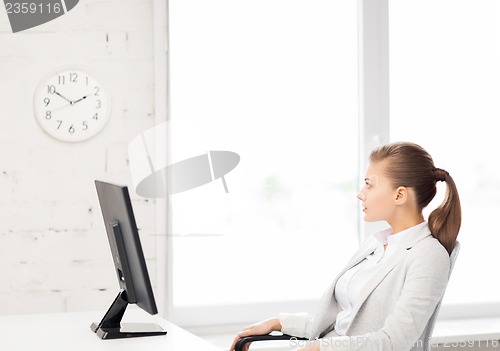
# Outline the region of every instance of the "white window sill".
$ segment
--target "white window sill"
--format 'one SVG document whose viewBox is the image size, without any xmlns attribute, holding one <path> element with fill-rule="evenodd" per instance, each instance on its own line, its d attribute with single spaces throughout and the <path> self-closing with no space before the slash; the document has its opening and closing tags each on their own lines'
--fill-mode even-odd
<svg viewBox="0 0 500 351">
<path fill-rule="evenodd" d="M 500 317 L 484 317 L 482 318 L 467 318 L 444 320 L 438 320 L 433 333 L 432 344 L 449 344 L 468 341 L 500 340 Z"/>
</svg>

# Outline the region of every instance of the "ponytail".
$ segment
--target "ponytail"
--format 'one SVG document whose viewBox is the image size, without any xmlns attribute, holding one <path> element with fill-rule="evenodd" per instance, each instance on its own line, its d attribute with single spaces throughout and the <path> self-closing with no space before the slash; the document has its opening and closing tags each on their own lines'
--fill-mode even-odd
<svg viewBox="0 0 500 351">
<path fill-rule="evenodd" d="M 457 236 L 461 225 L 461 207 L 458 192 L 453 178 L 444 170 L 437 168 L 435 171 L 435 177 L 436 181 L 446 181 L 447 187 L 445 198 L 440 206 L 430 213 L 428 220 L 428 224 L 431 232 L 447 250 L 450 255 L 455 245 Z"/>
<path fill-rule="evenodd" d="M 432 158 L 427 151 L 417 144 L 406 142 L 395 142 L 377 147 L 370 155 L 370 162 L 388 161 L 385 165 L 385 173 L 391 181 L 394 188 L 401 186 L 410 187 L 414 189 L 416 196 L 416 202 L 420 212 L 429 204 L 436 194 L 436 181 L 445 181 L 447 185 L 446 195 L 442 204 L 431 213 L 428 219 L 428 224 L 432 234 L 445 248 L 451 254 L 456 242 L 461 223 L 461 207 L 457 188 L 451 176 L 444 169 L 435 168 Z"/>
</svg>

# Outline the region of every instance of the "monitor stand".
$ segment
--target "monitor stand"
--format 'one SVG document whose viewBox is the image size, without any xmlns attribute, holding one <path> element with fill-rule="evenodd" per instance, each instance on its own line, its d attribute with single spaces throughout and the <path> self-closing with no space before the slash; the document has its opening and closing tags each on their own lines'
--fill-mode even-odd
<svg viewBox="0 0 500 351">
<path fill-rule="evenodd" d="M 126 291 L 122 289 L 116 298 L 99 324 L 95 323 L 91 324 L 91 330 L 97 334 L 101 339 L 110 339 L 127 338 L 164 335 L 168 332 L 164 330 L 158 325 L 142 323 L 138 324 L 134 323 L 121 323 L 122 318 L 129 303 L 127 299 Z"/>
</svg>

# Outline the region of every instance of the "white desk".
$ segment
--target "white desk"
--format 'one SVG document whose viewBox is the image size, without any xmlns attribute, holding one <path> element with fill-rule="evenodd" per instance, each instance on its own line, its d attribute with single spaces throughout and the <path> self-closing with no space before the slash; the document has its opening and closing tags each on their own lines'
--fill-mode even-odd
<svg viewBox="0 0 500 351">
<path fill-rule="evenodd" d="M 23 315 L 0 316 L 0 350 L 19 351 L 44 350 L 59 351 L 98 351 L 102 350 L 111 351 L 188 351 L 221 351 L 221 349 L 186 331 L 167 321 L 156 316 L 152 316 L 140 310 L 130 310 L 125 313 L 123 321 L 130 322 L 157 323 L 168 332 L 165 336 L 144 337 L 123 339 L 105 340 L 100 339 L 90 329 L 91 322 L 99 322 L 105 312 L 93 312 Z"/>
</svg>

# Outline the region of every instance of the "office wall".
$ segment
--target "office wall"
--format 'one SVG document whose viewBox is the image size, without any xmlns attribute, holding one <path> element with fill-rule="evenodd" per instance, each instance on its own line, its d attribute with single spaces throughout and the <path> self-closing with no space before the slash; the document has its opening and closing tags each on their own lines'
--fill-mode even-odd
<svg viewBox="0 0 500 351">
<path fill-rule="evenodd" d="M 137 134 L 154 125 L 153 28 L 152 0 L 80 0 L 79 4 L 65 15 L 38 27 L 15 34 L 11 32 L 6 12 L 0 7 L 0 290 L 0 314 L 73 311 L 84 310 L 102 310 L 108 307 L 118 290 L 93 181 L 97 178 L 131 186 L 127 155 L 127 144 Z M 81 143 L 65 143 L 48 136 L 38 125 L 33 112 L 33 94 L 39 82 L 47 73 L 66 66 L 85 67 L 100 75 L 109 86 L 112 100 L 112 110 L 109 122 L 96 137 Z M 139 197 L 132 191 L 133 203 L 152 280 L 155 274 L 154 202 Z"/>
</svg>

